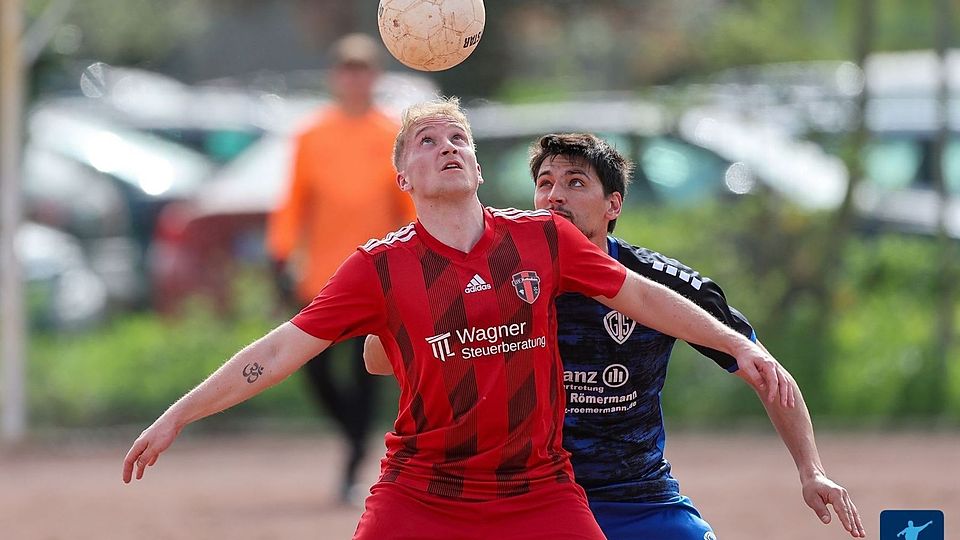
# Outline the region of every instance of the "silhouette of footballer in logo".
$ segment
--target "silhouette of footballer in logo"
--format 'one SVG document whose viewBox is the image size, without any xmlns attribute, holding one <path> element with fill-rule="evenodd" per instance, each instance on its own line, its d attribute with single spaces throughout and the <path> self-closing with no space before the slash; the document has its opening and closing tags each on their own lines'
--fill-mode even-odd
<svg viewBox="0 0 960 540">
<path fill-rule="evenodd" d="M 933 523 L 933 521 L 929 521 L 925 524 L 923 526 L 915 527 L 913 520 L 908 520 L 906 528 L 897 533 L 897 537 L 903 536 L 905 540 L 918 540 L 920 532 Z"/>
<path fill-rule="evenodd" d="M 880 514 L 880 536 L 878 540 L 944 540 L 944 513 L 940 510 L 883 510 Z"/>
</svg>

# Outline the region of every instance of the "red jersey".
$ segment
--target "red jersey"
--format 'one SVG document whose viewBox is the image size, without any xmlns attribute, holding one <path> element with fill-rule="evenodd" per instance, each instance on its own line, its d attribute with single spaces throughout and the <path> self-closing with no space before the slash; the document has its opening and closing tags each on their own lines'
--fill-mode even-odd
<svg viewBox="0 0 960 540">
<path fill-rule="evenodd" d="M 417 221 L 379 240 L 372 240 L 348 258 L 318 296 L 291 321 L 314 337 L 336 341 L 363 334 L 379 335 L 401 388 L 398 417 L 393 432 L 386 434 L 387 453 L 382 462 L 381 482 L 396 482 L 440 496 L 460 499 L 487 500 L 525 493 L 547 483 L 571 482 L 573 477 L 567 453 L 561 446 L 564 406 L 561 362 L 557 351 L 555 297 L 566 291 L 591 296 L 616 296 L 625 280 L 625 268 L 587 240 L 569 221 L 550 212 L 484 209 L 484 235 L 468 254 L 458 251 L 431 237 Z"/>
</svg>

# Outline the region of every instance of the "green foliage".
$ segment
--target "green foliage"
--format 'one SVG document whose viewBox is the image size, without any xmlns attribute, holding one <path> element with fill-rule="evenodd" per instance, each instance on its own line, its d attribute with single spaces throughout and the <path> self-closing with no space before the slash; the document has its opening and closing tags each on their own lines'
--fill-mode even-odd
<svg viewBox="0 0 960 540">
<path fill-rule="evenodd" d="M 78 50 L 67 53 L 116 64 L 135 64 L 161 60 L 185 39 L 197 35 L 205 29 L 207 22 L 207 10 L 199 0 L 125 0 L 118 2 L 111 0 L 73 0 L 63 20 L 64 28 L 59 29 L 61 34 L 67 29 L 78 37 Z M 53 0 L 26 0 L 25 7 L 29 16 L 36 18 L 54 5 Z M 58 34 L 53 41 L 53 48 L 57 49 Z"/>
<path fill-rule="evenodd" d="M 960 405 L 957 399 L 957 387 L 954 382 L 952 397 L 938 395 L 933 349 L 937 292 L 935 285 L 936 245 L 934 239 L 895 237 L 862 240 L 850 246 L 847 259 L 850 270 L 843 281 L 836 308 L 839 314 L 835 331 L 835 357 L 844 361 L 836 364 L 831 378 L 834 407 L 842 414 L 874 417 L 943 415 L 956 418 Z M 857 385 L 843 384 L 856 379 Z"/>
<path fill-rule="evenodd" d="M 874 38 L 877 50 L 896 50 L 929 49 L 934 47 L 935 27 L 940 15 L 936 12 L 943 3 L 933 2 L 913 2 L 902 0 L 874 0 L 876 27 Z M 960 14 L 953 3 L 950 9 L 955 25 Z"/>
<path fill-rule="evenodd" d="M 732 2 L 727 9 L 721 10 L 711 24 L 707 33 L 700 38 L 704 41 L 702 50 L 707 63 L 714 66 L 726 66 L 841 57 L 846 49 L 847 43 L 843 42 L 843 33 L 837 31 L 835 14 L 836 2 L 779 2 L 774 0 Z M 784 39 L 784 35 L 791 35 L 792 39 Z"/>
<path fill-rule="evenodd" d="M 772 202 L 758 198 L 729 205 L 682 211 L 652 208 L 638 209 L 620 219 L 617 235 L 680 260 L 721 284 L 730 303 L 749 317 L 763 343 L 796 377 L 814 416 L 846 424 L 892 424 L 916 417 L 955 424 L 960 417 L 960 365 L 954 360 L 948 367 L 945 394 L 935 391 L 939 382 L 932 350 L 936 320 L 933 307 L 938 293 L 935 286 L 936 243 L 933 238 L 892 235 L 853 237 L 841 265 L 815 266 L 817 250 L 826 220 L 785 209 L 770 210 Z M 760 418 L 765 414 L 753 393 L 738 378 L 728 377 L 712 363 L 685 345 L 677 346 L 664 394 L 664 410 L 673 420 L 689 424 L 714 424 L 719 420 Z M 823 314 L 806 289 L 817 285 L 817 278 L 843 267 L 829 328 L 823 329 Z M 955 344 L 950 358 L 960 358 L 960 347 Z"/>
<path fill-rule="evenodd" d="M 193 302 L 176 317 L 165 319 L 150 313 L 135 313 L 118 317 L 102 329 L 87 334 L 73 335 L 42 334 L 34 336 L 31 344 L 29 374 L 29 396 L 32 421 L 37 425 L 80 426 L 109 425 L 150 421 L 239 350 L 274 327 L 278 322 L 264 306 L 273 306 L 265 283 L 246 277 L 237 285 L 239 301 L 234 313 L 227 316 L 218 313 L 201 301 Z M 311 414 L 313 410 L 299 381 L 292 378 L 236 408 L 228 414 L 286 416 L 292 414 Z"/>
</svg>

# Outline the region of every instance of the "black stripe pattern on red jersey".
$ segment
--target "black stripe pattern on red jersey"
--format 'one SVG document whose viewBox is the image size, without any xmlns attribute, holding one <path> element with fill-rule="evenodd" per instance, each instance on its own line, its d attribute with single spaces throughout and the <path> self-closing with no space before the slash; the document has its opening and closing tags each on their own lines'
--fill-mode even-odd
<svg viewBox="0 0 960 540">
<path fill-rule="evenodd" d="M 433 475 L 427 488 L 427 492 L 444 497 L 456 498 L 462 496 L 464 479 L 464 461 L 476 455 L 478 446 L 478 430 L 475 416 L 466 414 L 477 406 L 478 391 L 474 368 L 471 362 L 452 359 L 444 366 L 443 375 L 454 426 L 447 434 L 444 460 L 433 465 Z M 468 325 L 461 287 L 454 267 L 449 260 L 426 248 L 419 257 L 425 282 L 428 301 L 434 321 L 434 330 L 438 335 L 451 328 L 462 328 Z"/>
<path fill-rule="evenodd" d="M 508 410 L 507 427 L 508 431 L 504 456 L 496 471 L 499 497 L 507 497 L 528 492 L 530 488 L 529 480 L 526 476 L 526 468 L 533 450 L 532 445 L 533 430 L 529 421 L 537 405 L 536 380 L 534 369 L 534 355 L 532 349 L 504 353 L 505 368 L 507 383 Z M 511 282 L 512 276 L 520 270 L 522 259 L 513 237 L 507 231 L 492 250 L 491 263 L 491 276 L 498 299 L 502 319 L 511 324 L 533 320 L 533 306 L 526 302 L 518 302 L 516 290 Z"/>
<path fill-rule="evenodd" d="M 406 373 L 397 375 L 406 377 L 414 385 L 418 377 L 414 368 L 414 348 L 410 338 L 409 333 L 400 317 L 398 309 L 387 309 L 388 318 L 387 322 L 390 332 L 395 336 Z M 403 446 L 394 456 L 395 462 L 384 470 L 383 481 L 396 481 L 402 466 L 418 453 L 417 437 L 415 435 L 402 437 Z M 385 301 L 388 306 L 395 305 L 396 301 L 390 273 L 388 252 L 382 252 L 373 256 L 373 262 L 379 278 Z M 418 433 L 422 432 L 427 427 L 427 420 L 424 409 L 422 397 L 418 395 L 413 398 L 411 405 L 411 411 Z"/>
<path fill-rule="evenodd" d="M 544 231 L 555 275 L 560 275 L 559 261 L 558 232 L 555 221 L 551 220 L 544 223 Z M 550 381 L 550 407 L 555 410 L 560 406 L 557 402 L 560 398 L 562 389 L 560 383 L 561 378 L 557 364 L 553 362 L 551 366 Z M 563 469 L 557 471 L 556 476 L 558 483 L 565 483 L 573 481 Z M 553 416 L 550 429 L 551 435 L 562 429 L 562 418 L 558 420 Z M 564 458 L 560 453 L 551 448 L 549 453 L 551 460 L 555 463 L 561 462 Z M 556 310 L 553 306 L 550 310 L 551 327 L 555 327 L 556 319 Z M 555 289 L 550 297 L 554 297 L 560 292 Z M 559 283 L 555 284 L 559 289 Z"/>
</svg>

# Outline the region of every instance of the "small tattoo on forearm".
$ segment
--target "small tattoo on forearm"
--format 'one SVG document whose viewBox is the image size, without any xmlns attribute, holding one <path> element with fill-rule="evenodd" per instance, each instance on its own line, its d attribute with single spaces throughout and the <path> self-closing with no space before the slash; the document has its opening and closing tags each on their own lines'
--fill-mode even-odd
<svg viewBox="0 0 960 540">
<path fill-rule="evenodd" d="M 263 372 L 264 368 L 257 363 L 249 364 L 243 370 L 242 374 L 246 379 L 248 383 L 254 383 L 259 377 Z"/>
</svg>

